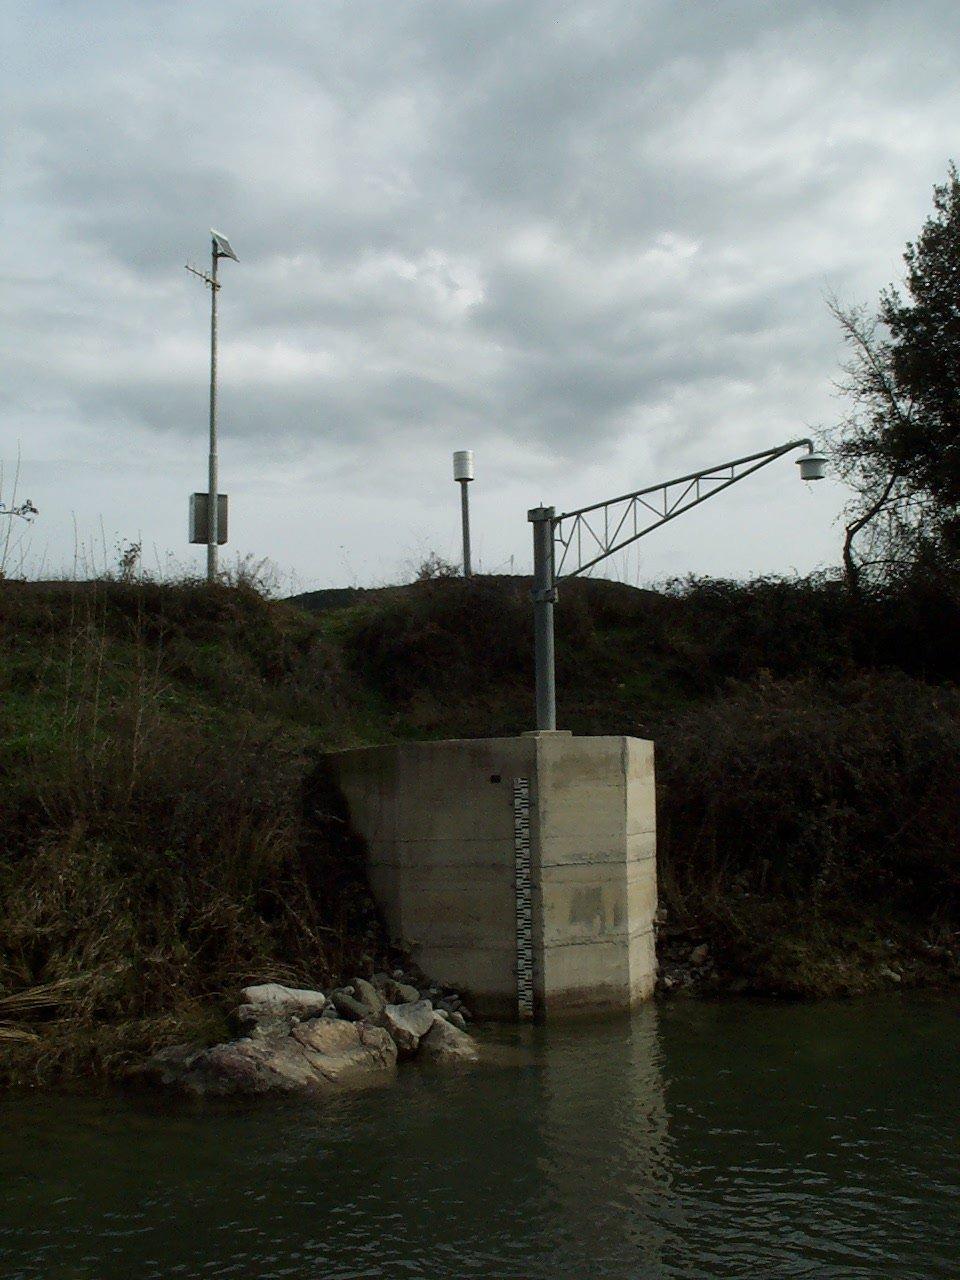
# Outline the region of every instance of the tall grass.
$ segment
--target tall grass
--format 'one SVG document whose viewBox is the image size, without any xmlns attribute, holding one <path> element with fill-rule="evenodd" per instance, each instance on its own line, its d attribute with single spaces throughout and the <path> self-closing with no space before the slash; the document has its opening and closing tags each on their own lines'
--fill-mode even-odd
<svg viewBox="0 0 960 1280">
<path fill-rule="evenodd" d="M 308 620 L 245 589 L 98 582 L 35 588 L 8 582 L 0 595 L 5 715 L 0 750 L 0 828 L 6 836 L 0 858 L 0 1027 L 17 1077 L 86 1066 L 106 1070 L 173 1033 L 221 1033 L 223 994 L 252 979 L 326 982 L 382 950 L 379 924 L 365 885 L 359 853 L 317 771 L 317 752 L 330 740 L 346 694 L 337 685 L 336 668 Z"/>
</svg>

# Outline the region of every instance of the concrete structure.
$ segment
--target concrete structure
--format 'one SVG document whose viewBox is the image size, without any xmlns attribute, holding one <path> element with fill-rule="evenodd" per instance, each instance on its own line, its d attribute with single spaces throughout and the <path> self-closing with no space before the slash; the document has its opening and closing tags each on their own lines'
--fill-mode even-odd
<svg viewBox="0 0 960 1280">
<path fill-rule="evenodd" d="M 653 923 L 657 903 L 653 743 L 625 737 L 574 737 L 561 731 L 500 739 L 405 743 L 333 753 L 328 758 L 348 806 L 353 826 L 366 842 L 370 883 L 392 934 L 431 976 L 467 993 L 476 1011 L 504 1019 L 518 1016 L 518 796 L 529 792 L 529 927 L 535 1012 L 550 1017 L 626 1009 L 651 995 L 656 975 Z"/>
</svg>

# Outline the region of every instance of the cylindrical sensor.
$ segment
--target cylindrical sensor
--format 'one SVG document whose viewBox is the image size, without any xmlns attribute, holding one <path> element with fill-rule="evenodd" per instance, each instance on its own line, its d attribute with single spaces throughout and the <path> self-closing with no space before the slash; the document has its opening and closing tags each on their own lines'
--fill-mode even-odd
<svg viewBox="0 0 960 1280">
<path fill-rule="evenodd" d="M 811 450 L 809 453 L 797 460 L 800 470 L 801 478 L 805 481 L 813 481 L 823 479 L 826 473 L 827 461 L 826 456 Z"/>
<path fill-rule="evenodd" d="M 461 450 L 453 453 L 453 477 L 455 481 L 473 481 L 474 475 L 473 450 Z"/>
</svg>

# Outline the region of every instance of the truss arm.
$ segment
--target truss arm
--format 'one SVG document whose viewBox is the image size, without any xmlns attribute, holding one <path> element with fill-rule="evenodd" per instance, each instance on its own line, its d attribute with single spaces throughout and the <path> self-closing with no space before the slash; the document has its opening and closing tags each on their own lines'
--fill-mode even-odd
<svg viewBox="0 0 960 1280">
<path fill-rule="evenodd" d="M 554 582 L 579 575 L 608 557 L 797 448 L 806 447 L 812 451 L 813 445 L 809 439 L 797 439 L 764 451 L 736 459 L 554 517 L 555 563 Z"/>
</svg>

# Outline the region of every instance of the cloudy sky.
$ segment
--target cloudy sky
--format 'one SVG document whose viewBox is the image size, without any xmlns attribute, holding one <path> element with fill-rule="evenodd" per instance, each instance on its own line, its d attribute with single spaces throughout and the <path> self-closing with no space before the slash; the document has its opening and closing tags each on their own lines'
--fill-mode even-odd
<svg viewBox="0 0 960 1280">
<path fill-rule="evenodd" d="M 529 566 L 527 508 L 541 501 L 566 509 L 815 431 L 839 414 L 832 386 L 841 349 L 823 297 L 868 301 L 900 274 L 903 245 L 918 232 L 951 156 L 960 156 L 960 8 L 951 2 L 692 0 L 313 0 L 293 3 L 7 0 L 4 6 L 1 458 L 7 490 L 19 446 L 22 492 L 42 509 L 28 542 L 28 569 L 50 575 L 80 559 L 111 564 L 118 540 L 141 540 L 148 568 L 200 567 L 202 550 L 186 545 L 187 494 L 205 488 L 209 295 L 183 264 L 206 265 L 210 225 L 228 233 L 241 259 L 221 266 L 221 483 L 231 499 L 230 555 L 269 556 L 298 587 L 397 580 L 432 550 L 456 560 L 460 525 L 450 452 L 475 449 L 474 556 L 489 571 Z M 633 582 L 679 573 L 799 572 L 838 562 L 840 485 L 804 486 L 784 461 L 642 543 L 608 571 Z"/>
</svg>

